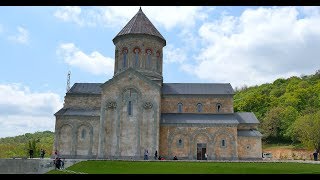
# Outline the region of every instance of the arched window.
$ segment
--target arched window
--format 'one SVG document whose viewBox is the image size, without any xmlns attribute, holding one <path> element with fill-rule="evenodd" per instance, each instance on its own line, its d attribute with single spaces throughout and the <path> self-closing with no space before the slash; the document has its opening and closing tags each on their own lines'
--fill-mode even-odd
<svg viewBox="0 0 320 180">
<path fill-rule="evenodd" d="M 197 112 L 202 112 L 202 105 L 203 104 L 199 103 L 197 105 Z"/>
<path fill-rule="evenodd" d="M 151 53 L 152 53 L 150 49 L 148 49 L 146 50 L 147 54 L 147 68 L 151 69 Z"/>
<path fill-rule="evenodd" d="M 156 71 L 160 72 L 160 53 L 158 50 L 156 53 L 157 60 L 156 67 Z"/>
<path fill-rule="evenodd" d="M 134 50 L 135 56 L 135 62 L 134 66 L 137 67 L 139 67 L 139 55 L 140 51 L 139 48 L 135 48 Z"/>
<path fill-rule="evenodd" d="M 128 101 L 128 106 L 127 111 L 129 116 L 132 115 L 132 101 Z"/>
<path fill-rule="evenodd" d="M 126 68 L 127 62 L 127 55 L 128 51 L 129 50 L 125 49 L 123 51 L 123 68 Z"/>
<path fill-rule="evenodd" d="M 226 141 L 223 139 L 221 142 L 221 147 L 226 147 Z"/>
<path fill-rule="evenodd" d="M 179 148 L 183 148 L 183 140 L 181 139 L 179 139 L 177 143 L 177 147 Z"/>
<path fill-rule="evenodd" d="M 86 135 L 86 130 L 84 129 L 82 129 L 81 136 L 82 139 L 85 139 Z"/>
<path fill-rule="evenodd" d="M 178 113 L 182 113 L 183 105 L 182 103 L 178 103 Z"/>
<path fill-rule="evenodd" d="M 222 107 L 222 106 L 219 102 L 216 106 L 217 110 L 217 112 L 220 112 Z"/>
</svg>

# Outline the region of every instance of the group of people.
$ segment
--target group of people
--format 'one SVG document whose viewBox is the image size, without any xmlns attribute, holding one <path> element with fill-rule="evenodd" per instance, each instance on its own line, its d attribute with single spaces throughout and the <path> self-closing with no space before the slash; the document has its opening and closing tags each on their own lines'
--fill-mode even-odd
<svg viewBox="0 0 320 180">
<path fill-rule="evenodd" d="M 59 155 L 57 150 L 55 150 L 54 155 L 54 163 L 53 161 L 55 168 L 56 169 L 64 169 L 65 158 L 62 159 Z"/>
<path fill-rule="evenodd" d="M 154 155 L 154 159 L 157 160 L 157 159 L 160 160 L 165 160 L 165 158 L 164 157 L 159 155 L 158 157 L 158 151 L 156 150 Z M 149 156 L 149 153 L 147 149 L 145 149 L 144 154 L 144 160 L 148 160 Z M 174 156 L 173 160 L 178 160 L 177 156 Z"/>
<path fill-rule="evenodd" d="M 29 149 L 29 157 L 30 159 L 34 158 L 34 150 L 33 149 Z M 40 158 L 42 158 L 43 159 L 45 154 L 45 150 L 44 149 L 40 149 Z"/>
<path fill-rule="evenodd" d="M 64 158 L 62 159 L 58 157 L 59 158 L 54 159 L 55 170 L 56 169 L 64 169 L 64 163 L 65 159 Z"/>
</svg>

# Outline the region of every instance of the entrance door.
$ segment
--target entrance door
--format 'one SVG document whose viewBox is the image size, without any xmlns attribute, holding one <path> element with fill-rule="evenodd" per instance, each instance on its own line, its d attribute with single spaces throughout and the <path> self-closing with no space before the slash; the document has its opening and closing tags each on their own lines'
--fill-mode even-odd
<svg viewBox="0 0 320 180">
<path fill-rule="evenodd" d="M 206 147 L 206 143 L 197 143 L 197 160 L 205 160 Z"/>
</svg>

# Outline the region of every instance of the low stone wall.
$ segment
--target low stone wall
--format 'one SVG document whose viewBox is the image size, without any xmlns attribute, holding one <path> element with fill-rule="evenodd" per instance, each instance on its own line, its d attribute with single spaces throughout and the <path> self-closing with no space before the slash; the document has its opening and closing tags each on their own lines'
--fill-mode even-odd
<svg viewBox="0 0 320 180">
<path fill-rule="evenodd" d="M 310 151 L 302 149 L 277 148 L 269 148 L 271 149 L 267 149 L 263 150 L 263 152 L 267 152 L 272 154 L 272 158 L 270 159 L 279 160 L 313 160 L 312 151 Z"/>
<path fill-rule="evenodd" d="M 54 169 L 53 159 L 45 158 L 46 159 L 41 159 L 37 158 L 31 159 L 16 158 L 14 159 L 0 159 L 0 174 L 43 174 L 49 171 Z M 78 159 L 65 159 L 65 163 L 64 167 L 66 168 L 78 162 L 82 161 L 84 160 Z"/>
</svg>

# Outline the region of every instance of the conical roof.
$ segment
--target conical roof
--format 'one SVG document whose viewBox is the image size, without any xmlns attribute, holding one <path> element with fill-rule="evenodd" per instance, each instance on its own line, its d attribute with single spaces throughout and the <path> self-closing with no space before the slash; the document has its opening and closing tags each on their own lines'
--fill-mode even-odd
<svg viewBox="0 0 320 180">
<path fill-rule="evenodd" d="M 158 37 L 164 41 L 165 44 L 166 40 L 164 38 L 142 11 L 141 6 L 139 10 L 137 13 L 125 26 L 116 36 L 113 40 L 113 41 L 118 37 L 123 35 L 132 34 L 145 34 L 154 36 Z"/>
</svg>

